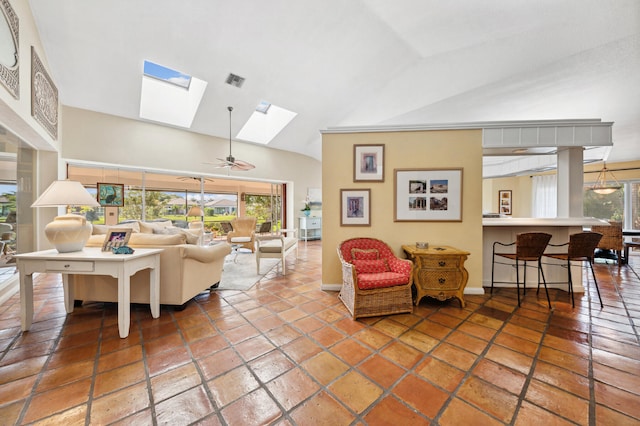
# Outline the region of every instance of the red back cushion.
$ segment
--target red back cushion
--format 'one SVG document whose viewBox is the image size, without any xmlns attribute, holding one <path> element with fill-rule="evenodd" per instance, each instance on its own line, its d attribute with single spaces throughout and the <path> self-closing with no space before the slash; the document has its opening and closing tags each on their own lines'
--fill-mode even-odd
<svg viewBox="0 0 640 426">
<path fill-rule="evenodd" d="M 366 249 L 352 248 L 351 255 L 353 260 L 378 260 L 380 256 L 379 255 L 379 251 L 376 249 Z"/>
<path fill-rule="evenodd" d="M 390 270 L 387 263 L 386 259 L 379 259 L 375 260 L 354 260 L 353 263 L 356 269 L 357 274 L 371 274 L 387 272 Z"/>
</svg>

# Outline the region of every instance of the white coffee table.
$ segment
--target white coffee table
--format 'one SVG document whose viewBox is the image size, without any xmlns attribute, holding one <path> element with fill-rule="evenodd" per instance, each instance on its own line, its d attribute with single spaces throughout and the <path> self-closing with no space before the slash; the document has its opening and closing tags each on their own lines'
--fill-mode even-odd
<svg viewBox="0 0 640 426">
<path fill-rule="evenodd" d="M 68 281 L 68 275 L 73 274 L 104 275 L 112 276 L 118 280 L 118 316 L 119 334 L 122 339 L 129 335 L 130 321 L 130 277 L 138 271 L 150 268 L 150 307 L 153 318 L 158 318 L 160 314 L 159 301 L 159 286 L 160 254 L 163 249 L 135 249 L 135 253 L 128 255 L 116 255 L 109 251 L 104 252 L 99 248 L 86 248 L 82 251 L 67 253 L 60 253 L 56 250 L 49 250 L 15 255 L 20 276 L 21 316 L 22 330 L 27 331 L 31 327 L 33 319 L 33 273 L 61 273 L 63 279 L 65 308 L 68 314 L 74 311 L 74 288 Z"/>
</svg>

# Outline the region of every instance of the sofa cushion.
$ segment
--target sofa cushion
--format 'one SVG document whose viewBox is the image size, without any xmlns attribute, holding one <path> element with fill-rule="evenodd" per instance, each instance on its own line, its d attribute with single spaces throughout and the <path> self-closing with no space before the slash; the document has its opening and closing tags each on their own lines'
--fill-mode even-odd
<svg viewBox="0 0 640 426">
<path fill-rule="evenodd" d="M 377 259 L 375 260 L 354 260 L 353 263 L 356 269 L 357 275 L 364 274 L 374 274 L 386 272 L 390 271 L 389 266 L 386 259 Z"/>
<path fill-rule="evenodd" d="M 358 288 L 362 290 L 374 289 L 390 287 L 407 284 L 409 279 L 406 275 L 393 272 L 382 272 L 384 273 L 366 274 L 359 274 L 357 279 L 358 283 Z"/>
<path fill-rule="evenodd" d="M 140 231 L 144 233 L 153 233 L 154 230 L 168 228 L 174 226 L 170 220 L 165 220 L 163 221 L 147 222 L 139 221 Z"/>
<path fill-rule="evenodd" d="M 115 225 L 108 225 L 92 224 L 92 235 L 106 235 L 110 229 L 118 229 L 127 228 L 132 229 L 132 233 L 140 232 L 140 227 L 138 222 L 132 222 L 128 223 Z"/>
<path fill-rule="evenodd" d="M 368 249 L 352 248 L 351 255 L 353 260 L 376 260 L 380 258 L 378 249 Z"/>
<path fill-rule="evenodd" d="M 187 244 L 198 244 L 199 240 L 199 236 L 195 234 L 184 229 L 171 226 L 172 227 L 161 227 L 153 229 L 153 234 L 170 235 L 184 235 L 186 239 Z"/>
</svg>

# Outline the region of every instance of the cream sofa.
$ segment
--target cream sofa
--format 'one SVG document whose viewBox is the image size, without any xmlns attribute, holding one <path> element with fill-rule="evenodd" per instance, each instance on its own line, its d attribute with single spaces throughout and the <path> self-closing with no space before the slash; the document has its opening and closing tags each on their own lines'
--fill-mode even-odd
<svg viewBox="0 0 640 426">
<path fill-rule="evenodd" d="M 140 222 L 136 225 L 128 224 L 118 226 L 134 228 L 128 244 L 131 248 L 160 248 L 164 249 L 160 256 L 160 303 L 167 305 L 183 305 L 192 298 L 220 281 L 225 257 L 232 251 L 230 245 L 224 242 L 211 246 L 202 246 L 187 243 L 187 234 L 173 229 L 159 225 Z M 85 301 L 118 302 L 117 279 L 107 276 L 78 274 L 69 276 L 70 283 L 74 285 L 75 299 Z M 131 277 L 131 303 L 149 303 L 149 270 L 145 269 Z M 86 247 L 102 247 L 107 227 L 95 227 L 94 232 L 99 232 L 90 237 Z M 136 229 L 145 232 L 136 232 Z"/>
</svg>

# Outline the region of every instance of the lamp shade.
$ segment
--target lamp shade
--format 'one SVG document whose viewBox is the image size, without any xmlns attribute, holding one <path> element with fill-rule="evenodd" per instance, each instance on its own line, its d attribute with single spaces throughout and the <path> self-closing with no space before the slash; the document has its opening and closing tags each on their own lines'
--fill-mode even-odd
<svg viewBox="0 0 640 426">
<path fill-rule="evenodd" d="M 30 207 L 46 207 L 67 206 L 69 205 L 99 207 L 100 206 L 96 199 L 88 192 L 80 182 L 68 180 L 57 180 L 52 183 L 36 200 Z"/>
<path fill-rule="evenodd" d="M 57 217 L 45 227 L 44 231 L 47 238 L 54 247 L 61 253 L 81 251 L 84 247 L 91 234 L 92 226 L 83 216 L 69 214 Z M 53 182 L 38 198 L 30 207 L 52 207 L 73 205 L 78 206 L 84 206 L 99 207 L 100 205 L 92 195 L 77 181 L 61 180 Z"/>
<path fill-rule="evenodd" d="M 597 179 L 594 185 L 590 189 L 594 192 L 601 195 L 606 195 L 611 194 L 622 188 L 622 186 L 617 180 L 611 171 L 607 167 L 605 162 L 601 171 L 600 171 Z M 607 179 L 607 175 L 609 175 L 609 179 Z"/>
<path fill-rule="evenodd" d="M 187 214 L 188 217 L 198 217 L 203 216 L 203 211 L 201 207 L 199 206 L 192 206 L 189 210 Z"/>
</svg>

